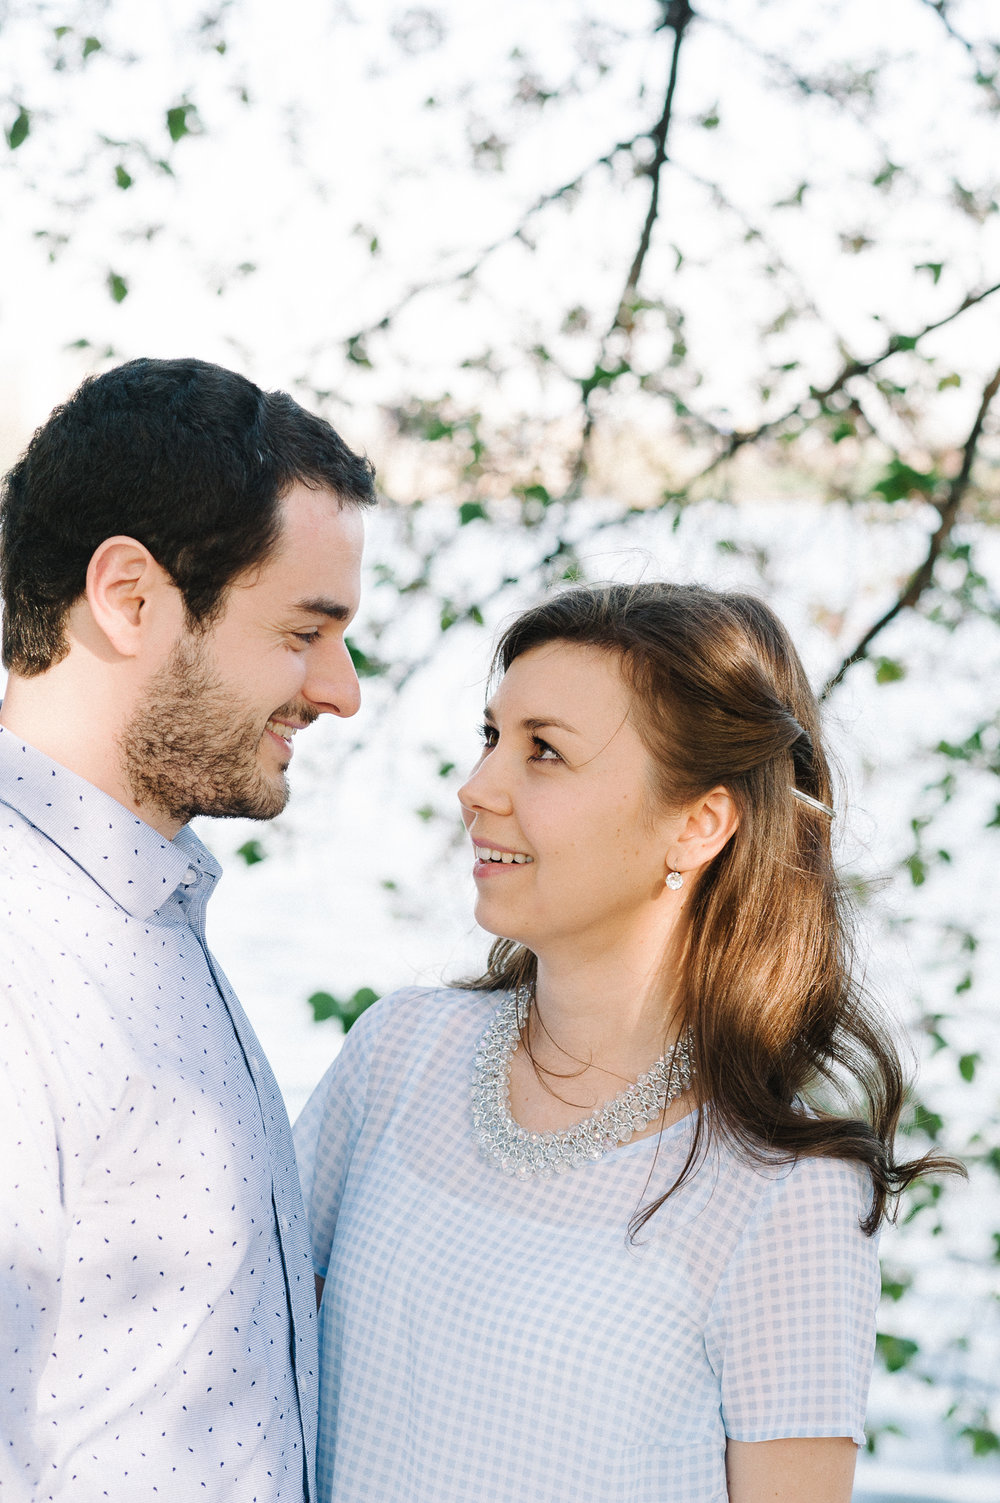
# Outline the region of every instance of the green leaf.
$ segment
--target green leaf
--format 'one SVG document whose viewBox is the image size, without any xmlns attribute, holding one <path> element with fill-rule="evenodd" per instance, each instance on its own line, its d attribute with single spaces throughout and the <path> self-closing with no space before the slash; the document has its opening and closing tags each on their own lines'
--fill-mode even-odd
<svg viewBox="0 0 1000 1503">
<path fill-rule="evenodd" d="M 967 1083 L 971 1083 L 974 1079 L 976 1068 L 981 1059 L 981 1055 L 977 1051 L 959 1057 L 958 1066 L 960 1075 Z"/>
<path fill-rule="evenodd" d="M 349 337 L 345 345 L 345 353 L 348 360 L 363 368 L 372 369 L 372 362 L 368 355 L 363 334 L 356 334 Z"/>
<path fill-rule="evenodd" d="M 885 684 L 901 681 L 906 675 L 906 669 L 899 661 L 885 657 L 881 657 L 876 660 L 876 670 L 875 675 L 877 684 Z"/>
<path fill-rule="evenodd" d="M 459 507 L 459 525 L 464 526 L 475 520 L 488 520 L 488 514 L 484 506 L 479 501 L 466 501 Z"/>
<path fill-rule="evenodd" d="M 893 1301 L 899 1301 L 912 1285 L 912 1277 L 910 1273 L 891 1274 L 883 1268 L 881 1277 L 882 1295 Z"/>
<path fill-rule="evenodd" d="M 876 1350 L 888 1372 L 893 1373 L 904 1369 L 919 1352 L 919 1345 L 914 1341 L 880 1332 L 876 1336 Z"/>
<path fill-rule="evenodd" d="M 907 1131 L 921 1132 L 936 1142 L 944 1126 L 943 1118 L 917 1101 L 914 1105 L 912 1120 L 907 1127 Z M 940 1185 L 936 1184 L 928 1187 L 931 1193 L 940 1192 Z"/>
<path fill-rule="evenodd" d="M 22 144 L 29 134 L 30 130 L 30 112 L 22 106 L 12 125 L 5 133 L 9 148 L 14 151 Z"/>
<path fill-rule="evenodd" d="M 888 502 L 894 502 L 908 498 L 913 495 L 930 496 L 936 491 L 942 479 L 936 470 L 922 472 L 915 469 L 894 457 L 890 462 L 881 478 L 872 487 L 873 493 L 881 496 Z"/>
<path fill-rule="evenodd" d="M 957 373 L 952 373 L 938 380 L 937 389 L 939 392 L 949 388 L 959 388 L 962 384 L 962 377 Z"/>
<path fill-rule="evenodd" d="M 916 887 L 922 886 L 926 879 L 927 873 L 926 865 L 920 854 L 915 852 L 907 858 L 904 864 L 909 871 L 912 883 Z"/>
<path fill-rule="evenodd" d="M 916 264 L 914 270 L 925 270 L 929 272 L 932 278 L 934 286 L 938 284 L 942 273 L 944 263 L 925 262 Z"/>
<path fill-rule="evenodd" d="M 126 190 L 132 186 L 133 178 L 121 164 L 117 164 L 115 170 L 115 178 L 116 184 L 119 189 Z"/>
<path fill-rule="evenodd" d="M 266 859 L 267 853 L 258 839 L 250 839 L 237 849 L 236 854 L 242 857 L 248 867 L 258 864 Z"/>
<path fill-rule="evenodd" d="M 426 823 L 430 822 L 434 817 L 436 812 L 432 805 L 425 804 L 414 811 L 420 820 Z"/>
<path fill-rule="evenodd" d="M 448 777 L 455 769 L 456 764 L 452 761 L 443 761 L 438 768 L 438 776 L 442 778 Z"/>
<path fill-rule="evenodd" d="M 388 668 L 386 664 L 371 656 L 350 639 L 346 638 L 345 643 L 357 674 L 359 678 L 381 676 L 385 674 Z"/>
<path fill-rule="evenodd" d="M 89 36 L 85 38 L 82 47 L 82 55 L 85 60 L 94 53 L 102 49 L 102 43 L 95 37 Z"/>
<path fill-rule="evenodd" d="M 175 143 L 181 140 L 186 135 L 194 133 L 197 125 L 197 113 L 196 108 L 192 103 L 185 102 L 166 110 L 166 122 L 171 141 Z"/>
<path fill-rule="evenodd" d="M 887 159 L 872 180 L 872 185 L 878 188 L 890 188 L 898 173 L 903 170 L 901 166 Z"/>
<path fill-rule="evenodd" d="M 308 998 L 308 1004 L 312 1007 L 314 1022 L 321 1022 L 333 1018 L 340 1022 L 345 1034 L 358 1020 L 364 1011 L 378 1000 L 378 995 L 372 988 L 362 987 L 347 999 L 341 999 L 326 991 L 317 991 Z"/>
<path fill-rule="evenodd" d="M 129 288 L 124 278 L 114 271 L 109 271 L 107 281 L 108 290 L 113 300 L 117 303 L 121 303 L 128 294 Z"/>
<path fill-rule="evenodd" d="M 915 336 L 897 335 L 892 337 L 891 342 L 896 350 L 906 352 L 914 350 L 919 342 Z"/>
<path fill-rule="evenodd" d="M 535 501 L 546 507 L 551 504 L 552 498 L 548 488 L 538 482 L 524 487 L 520 493 L 525 500 Z"/>
<path fill-rule="evenodd" d="M 985 1426 L 964 1426 L 959 1433 L 962 1437 L 969 1440 L 974 1455 L 978 1457 L 985 1456 L 1000 1451 L 1000 1436 L 990 1428 Z"/>
</svg>

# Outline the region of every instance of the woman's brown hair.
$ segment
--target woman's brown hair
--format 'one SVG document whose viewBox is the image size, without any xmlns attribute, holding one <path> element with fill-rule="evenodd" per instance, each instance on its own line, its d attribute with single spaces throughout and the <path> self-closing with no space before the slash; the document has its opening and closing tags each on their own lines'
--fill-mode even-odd
<svg viewBox="0 0 1000 1503">
<path fill-rule="evenodd" d="M 636 1232 L 697 1166 L 709 1138 L 720 1135 L 749 1157 L 833 1156 L 863 1164 L 872 1178 L 872 1203 L 862 1228 L 873 1234 L 903 1188 L 928 1169 L 960 1170 L 955 1162 L 930 1156 L 903 1163 L 894 1157 L 894 1137 L 905 1095 L 904 1074 L 890 1031 L 853 971 L 851 903 L 834 870 L 829 816 L 794 796 L 793 787 L 822 804 L 832 805 L 831 773 L 822 746 L 818 707 L 794 647 L 775 613 L 755 597 L 689 585 L 645 583 L 570 588 L 522 614 L 505 630 L 495 654 L 494 673 L 506 672 L 517 657 L 548 642 L 561 641 L 614 653 L 634 697 L 633 719 L 655 767 L 654 799 L 665 807 L 678 807 L 720 785 L 728 789 L 740 814 L 737 832 L 699 878 L 690 898 L 688 935 L 673 1020 L 691 1029 L 698 1113 L 689 1159 L 669 1192 L 637 1212 L 631 1229 Z M 470 985 L 486 991 L 534 983 L 536 957 L 515 941 L 499 938 L 491 948 L 486 973 Z M 840 1114 L 829 1104 L 831 1095 L 847 1108 Z"/>
</svg>

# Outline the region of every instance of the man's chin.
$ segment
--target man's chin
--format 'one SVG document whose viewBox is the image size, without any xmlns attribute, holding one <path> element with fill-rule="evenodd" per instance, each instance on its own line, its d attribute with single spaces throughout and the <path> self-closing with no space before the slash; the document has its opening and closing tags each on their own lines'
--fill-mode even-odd
<svg viewBox="0 0 1000 1503">
<path fill-rule="evenodd" d="M 282 813 L 289 800 L 289 787 L 283 772 L 276 776 L 261 780 L 259 785 L 253 789 L 235 793 L 230 790 L 224 795 L 201 801 L 187 812 L 187 820 L 195 817 L 247 819 L 259 821 L 269 821 Z"/>
</svg>

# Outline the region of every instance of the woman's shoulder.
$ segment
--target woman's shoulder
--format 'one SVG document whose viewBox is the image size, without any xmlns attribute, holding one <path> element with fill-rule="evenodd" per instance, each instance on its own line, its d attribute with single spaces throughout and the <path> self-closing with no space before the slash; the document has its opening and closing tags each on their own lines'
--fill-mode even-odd
<svg viewBox="0 0 1000 1503">
<path fill-rule="evenodd" d="M 443 1032 L 484 1028 L 490 1014 L 497 1006 L 497 994 L 477 991 L 455 986 L 406 986 L 388 993 L 372 1004 L 352 1027 L 345 1044 L 351 1043 L 353 1048 L 387 1047 L 395 1043 L 408 1047 L 421 1040 L 439 1036 Z"/>
<path fill-rule="evenodd" d="M 839 1157 L 800 1154 L 793 1160 L 773 1158 L 759 1159 L 725 1146 L 721 1151 L 722 1171 L 736 1199 L 743 1205 L 748 1229 L 758 1222 L 810 1228 L 811 1235 L 831 1235 L 838 1231 L 853 1235 L 860 1230 L 860 1222 L 868 1215 L 872 1194 L 871 1178 L 865 1166 Z"/>
</svg>

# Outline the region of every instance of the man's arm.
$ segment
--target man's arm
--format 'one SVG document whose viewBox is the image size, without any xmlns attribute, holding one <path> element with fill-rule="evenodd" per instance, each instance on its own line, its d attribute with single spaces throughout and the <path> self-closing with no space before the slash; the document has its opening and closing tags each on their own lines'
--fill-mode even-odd
<svg viewBox="0 0 1000 1503">
<path fill-rule="evenodd" d="M 61 1299 L 61 1279 L 68 1229 L 63 1197 L 59 1110 L 54 1101 L 61 1093 L 54 1062 L 56 1041 L 46 1034 L 23 960 L 0 951 L 0 1375 L 0 1493 L 13 1503 L 33 1497 L 49 1451 L 38 1425 L 38 1392 L 47 1362 L 55 1346 Z"/>
</svg>

